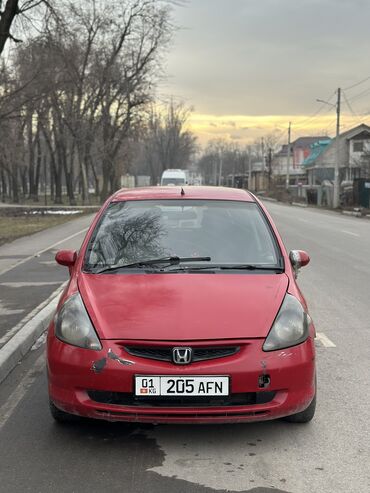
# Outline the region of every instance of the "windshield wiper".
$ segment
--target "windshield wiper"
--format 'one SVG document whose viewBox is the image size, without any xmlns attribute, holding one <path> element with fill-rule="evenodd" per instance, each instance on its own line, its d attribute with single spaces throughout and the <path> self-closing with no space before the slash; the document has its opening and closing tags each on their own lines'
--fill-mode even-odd
<svg viewBox="0 0 370 493">
<path fill-rule="evenodd" d="M 283 271 L 285 270 L 280 267 L 276 266 L 272 266 L 253 264 L 237 264 L 233 265 L 229 265 L 219 266 L 220 269 L 225 270 L 266 270 L 280 272 L 285 272 Z"/>
<path fill-rule="evenodd" d="M 229 270 L 252 270 L 250 271 L 256 270 L 271 271 L 279 273 L 283 273 L 284 269 L 280 267 L 276 266 L 263 266 L 256 264 L 246 264 L 224 265 L 214 265 L 212 264 L 208 266 L 184 266 L 172 269 L 167 272 L 174 272 L 172 273 L 181 272 L 206 271 Z"/>
<path fill-rule="evenodd" d="M 98 274 L 102 273 L 109 272 L 121 269 L 132 268 L 139 268 L 147 266 L 153 266 L 163 264 L 167 264 L 168 266 L 177 265 L 183 262 L 206 262 L 211 261 L 211 257 L 185 257 L 171 256 L 169 257 L 164 257 L 156 259 L 152 259 L 140 261 L 128 264 L 118 264 L 105 267 L 93 272 L 94 274 Z"/>
<path fill-rule="evenodd" d="M 185 271 L 191 271 L 212 270 L 266 270 L 280 272 L 284 272 L 283 268 L 276 266 L 263 266 L 256 264 L 246 264 L 224 265 L 218 265 L 210 264 L 212 265 L 199 267 L 197 266 L 188 266 L 180 267 L 177 269 L 173 269 L 169 272 L 174 272 L 178 270 Z"/>
</svg>

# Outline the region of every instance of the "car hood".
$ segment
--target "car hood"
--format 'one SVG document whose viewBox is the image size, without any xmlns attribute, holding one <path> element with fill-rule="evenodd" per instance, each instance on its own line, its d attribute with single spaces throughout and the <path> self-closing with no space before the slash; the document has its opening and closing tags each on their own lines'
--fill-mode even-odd
<svg viewBox="0 0 370 493">
<path fill-rule="evenodd" d="M 284 274 L 202 274 L 81 274 L 78 281 L 80 292 L 91 319 L 101 339 L 160 340 L 175 341 L 266 337 L 281 305 L 288 286 L 288 277 Z"/>
</svg>

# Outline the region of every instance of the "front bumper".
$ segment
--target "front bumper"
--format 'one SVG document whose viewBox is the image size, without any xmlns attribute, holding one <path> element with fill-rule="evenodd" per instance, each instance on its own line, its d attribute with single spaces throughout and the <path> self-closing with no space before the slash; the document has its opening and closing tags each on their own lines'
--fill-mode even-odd
<svg viewBox="0 0 370 493">
<path fill-rule="evenodd" d="M 307 408 L 315 395 L 315 353 L 313 337 L 309 337 L 306 342 L 295 347 L 271 352 L 262 352 L 263 339 L 227 341 L 227 344 L 236 343 L 242 348 L 237 354 L 224 358 L 199 362 L 186 366 L 179 366 L 171 363 L 135 357 L 125 352 L 122 341 L 102 340 L 103 350 L 96 351 L 77 348 L 63 343 L 54 337 L 53 326 L 50 326 L 48 340 L 48 377 L 50 398 L 57 407 L 66 412 L 86 417 L 115 421 L 161 423 L 221 423 L 271 420 L 300 412 Z M 134 394 L 134 375 L 188 375 L 230 375 L 230 387 L 231 396 L 238 394 L 258 395 L 256 399 L 245 405 L 212 404 L 160 406 L 137 402 L 123 405 L 95 400 L 94 395 L 110 392 L 131 397 L 131 401 L 135 400 Z M 260 388 L 261 376 L 267 376 L 271 379 L 267 388 Z M 208 344 L 225 344 L 225 341 L 207 341 Z M 271 398 L 265 399 L 261 392 L 268 392 Z M 187 342 L 192 347 L 200 342 Z"/>
</svg>

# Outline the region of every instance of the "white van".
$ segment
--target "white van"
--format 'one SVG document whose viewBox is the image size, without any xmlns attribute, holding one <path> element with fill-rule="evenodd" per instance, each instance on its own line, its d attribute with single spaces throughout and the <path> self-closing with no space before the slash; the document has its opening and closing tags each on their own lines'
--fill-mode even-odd
<svg viewBox="0 0 370 493">
<path fill-rule="evenodd" d="M 187 172 L 183 170 L 179 169 L 166 169 L 162 174 L 161 181 L 161 185 L 163 186 L 172 185 L 186 185 L 188 180 L 187 179 Z"/>
</svg>

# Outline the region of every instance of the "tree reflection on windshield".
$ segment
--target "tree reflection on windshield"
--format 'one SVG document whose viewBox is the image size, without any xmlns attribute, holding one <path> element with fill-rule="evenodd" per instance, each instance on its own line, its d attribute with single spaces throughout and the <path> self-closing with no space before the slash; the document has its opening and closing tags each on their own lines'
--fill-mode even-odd
<svg viewBox="0 0 370 493">
<path fill-rule="evenodd" d="M 166 234 L 162 225 L 160 211 L 141 211 L 127 210 L 124 214 L 122 210 L 118 221 L 114 213 L 107 222 L 106 220 L 99 231 L 91 251 L 89 263 L 96 265 L 110 265 L 119 263 L 124 264 L 134 262 L 138 259 L 149 259 L 164 256 L 166 253 L 160 241 Z"/>
<path fill-rule="evenodd" d="M 214 201 L 185 199 L 179 200 L 130 201 L 111 204 L 96 228 L 96 232 L 87 251 L 86 268 L 118 266 L 170 256 L 187 257 L 212 257 L 211 265 L 232 265 L 239 264 L 278 265 L 277 250 L 273 237 L 256 204 L 236 201 Z"/>
</svg>

